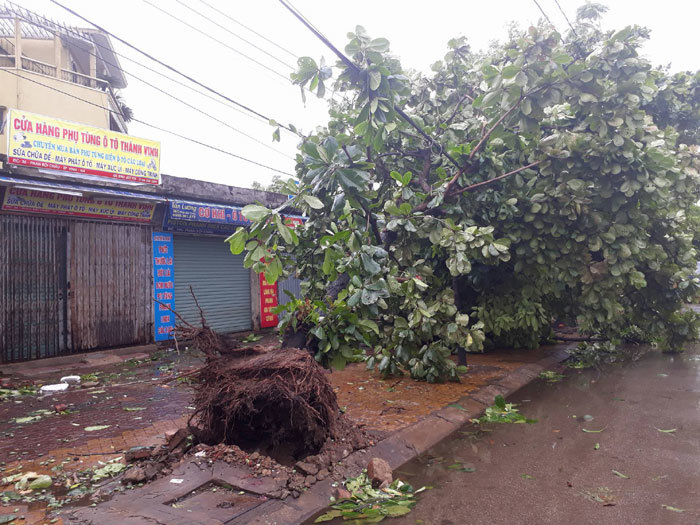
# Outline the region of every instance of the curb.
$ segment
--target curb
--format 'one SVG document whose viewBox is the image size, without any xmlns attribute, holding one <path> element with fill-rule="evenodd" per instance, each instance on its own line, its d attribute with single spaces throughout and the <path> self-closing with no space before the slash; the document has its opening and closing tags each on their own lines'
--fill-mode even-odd
<svg viewBox="0 0 700 525">
<path fill-rule="evenodd" d="M 550 354 L 536 362 L 519 366 L 494 383 L 461 398 L 451 405 L 435 411 L 419 421 L 394 433 L 370 448 L 356 451 L 343 460 L 346 477 L 356 476 L 365 468 L 369 458 L 376 457 L 384 459 L 395 470 L 450 436 L 471 419 L 479 416 L 497 395 L 508 396 L 537 378 L 541 372 L 560 363 L 568 357 L 568 350 L 577 343 L 554 346 Z M 175 469 L 171 475 L 189 480 L 174 492 L 166 477 L 149 485 L 148 493 L 124 495 L 104 504 L 97 515 L 86 509 L 67 509 L 63 516 L 67 523 L 97 523 L 101 525 L 163 523 L 178 525 L 198 523 L 215 525 L 223 522 L 208 517 L 205 510 L 184 514 L 167 505 L 168 501 L 183 495 L 211 481 L 230 479 L 236 485 L 241 485 L 242 477 L 233 467 L 226 467 L 219 473 L 220 467 L 201 468 L 193 464 L 186 464 Z M 334 488 L 332 478 L 317 482 L 297 499 L 289 497 L 284 500 L 270 499 L 224 521 L 228 525 L 293 525 L 302 523 L 327 507 Z M 253 494 L 266 492 L 255 486 L 265 480 L 252 480 L 239 488 Z"/>
</svg>

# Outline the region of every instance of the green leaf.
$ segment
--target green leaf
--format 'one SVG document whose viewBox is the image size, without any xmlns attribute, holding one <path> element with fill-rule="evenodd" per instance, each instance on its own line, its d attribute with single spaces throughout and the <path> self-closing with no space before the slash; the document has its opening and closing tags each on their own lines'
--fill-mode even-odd
<svg viewBox="0 0 700 525">
<path fill-rule="evenodd" d="M 517 66 L 513 65 L 509 65 L 505 67 L 504 67 L 501 73 L 501 76 L 505 79 L 510 79 L 516 76 L 516 74 L 520 72 L 521 68 Z"/>
<path fill-rule="evenodd" d="M 304 194 L 306 195 L 302 195 L 303 200 L 312 208 L 315 209 L 321 209 L 325 206 L 324 205 L 322 201 L 316 197 L 312 195 L 308 195 Z"/>
<path fill-rule="evenodd" d="M 331 361 L 331 365 L 334 369 L 339 370 L 343 370 L 346 364 L 346 360 L 341 353 L 336 353 L 333 357 Z"/>
<path fill-rule="evenodd" d="M 385 511 L 386 515 L 393 517 L 401 516 L 407 514 L 411 511 L 410 507 L 401 505 L 391 506 L 385 507 Z"/>
<path fill-rule="evenodd" d="M 242 211 L 243 215 L 248 219 L 252 221 L 259 221 L 268 216 L 272 211 L 263 206 L 251 204 L 244 207 Z"/>
<path fill-rule="evenodd" d="M 382 76 L 379 71 L 374 70 L 368 72 L 369 82 L 369 86 L 372 91 L 374 91 L 378 89 L 381 83 Z"/>
<path fill-rule="evenodd" d="M 670 511 L 678 513 L 682 513 L 686 510 L 675 507 L 663 504 L 660 506 L 665 509 Z"/>
<path fill-rule="evenodd" d="M 360 319 L 359 321 L 358 319 L 358 324 L 367 328 L 371 330 L 377 334 L 375 335 L 379 335 L 379 328 L 376 322 L 373 321 L 368 319 Z"/>
<path fill-rule="evenodd" d="M 235 233 L 228 237 L 225 241 L 229 243 L 231 253 L 235 255 L 242 253 L 245 248 L 245 245 L 248 239 L 248 233 L 246 229 L 240 226 Z"/>
<path fill-rule="evenodd" d="M 504 397 L 501 395 L 497 395 L 494 400 L 494 405 L 499 408 L 504 410 L 506 407 L 506 403 Z"/>
<path fill-rule="evenodd" d="M 377 38 L 372 40 L 371 40 L 369 44 L 367 45 L 367 49 L 373 51 L 381 53 L 388 51 L 390 46 L 390 42 L 385 38 Z"/>
<path fill-rule="evenodd" d="M 552 60 L 556 63 L 561 65 L 569 63 L 573 61 L 573 58 L 569 55 L 565 53 L 559 53 L 553 56 L 552 55 Z"/>
<path fill-rule="evenodd" d="M 273 142 L 280 142 L 280 128 L 278 128 L 273 132 L 272 137 Z"/>
<path fill-rule="evenodd" d="M 598 430 L 594 430 L 582 428 L 582 431 L 586 433 L 600 433 L 604 431 L 607 427 L 607 426 L 600 429 Z"/>
<path fill-rule="evenodd" d="M 337 518 L 342 517 L 343 513 L 339 510 L 332 510 L 322 515 L 315 519 L 314 523 L 321 523 L 331 521 Z"/>
<path fill-rule="evenodd" d="M 293 244 L 293 238 L 291 229 L 288 226 L 284 225 L 279 215 L 277 213 L 275 216 L 275 222 L 279 233 L 284 240 L 286 244 L 291 245 Z"/>
<path fill-rule="evenodd" d="M 579 191 L 581 190 L 585 187 L 585 183 L 583 180 L 579 179 L 572 179 L 568 181 L 567 180 L 567 184 L 571 190 L 575 191 Z"/>
<path fill-rule="evenodd" d="M 381 270 L 381 266 L 368 255 L 362 252 L 361 257 L 362 262 L 365 270 L 372 275 L 378 274 Z"/>
</svg>

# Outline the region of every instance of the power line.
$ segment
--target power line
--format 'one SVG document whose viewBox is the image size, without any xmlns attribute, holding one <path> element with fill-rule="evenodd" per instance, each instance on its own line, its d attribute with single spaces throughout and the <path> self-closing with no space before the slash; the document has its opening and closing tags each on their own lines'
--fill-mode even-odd
<svg viewBox="0 0 700 525">
<path fill-rule="evenodd" d="M 266 70 L 283 79 L 289 83 L 289 77 L 253 58 L 233 47 L 200 29 L 186 21 L 159 7 L 148 0 L 142 0 L 143 2 L 171 18 L 190 28 L 200 34 L 221 45 L 239 55 L 256 64 Z"/>
<path fill-rule="evenodd" d="M 148 53 L 127 41 L 117 36 L 113 33 L 105 29 L 55 0 L 49 0 L 53 3 L 75 16 L 130 48 L 171 71 L 185 78 L 189 81 L 211 92 L 237 106 L 268 121 L 275 120 L 252 108 L 229 97 L 188 75 Z M 282 124 L 277 125 L 296 135 L 299 135 L 289 127 Z"/>
<path fill-rule="evenodd" d="M 225 26 L 221 24 L 188 5 L 181 0 L 176 0 L 177 3 L 208 21 L 209 22 L 249 45 L 288 68 L 294 70 L 294 66 L 290 65 L 264 49 L 251 42 L 245 38 L 232 31 Z"/>
<path fill-rule="evenodd" d="M 286 53 L 295 59 L 295 60 L 299 58 L 297 55 L 287 49 L 242 23 L 237 20 L 226 13 L 215 7 L 210 4 L 204 0 L 199 0 L 199 2 L 205 5 L 214 11 L 238 25 L 242 27 L 269 43 Z"/>
<path fill-rule="evenodd" d="M 562 8 L 558 0 L 555 0 L 555 2 L 560 11 L 561 12 L 574 35 L 578 37 L 578 35 L 574 27 L 570 21 L 564 10 Z"/>
<path fill-rule="evenodd" d="M 550 25 L 554 27 L 556 30 L 556 27 L 552 22 L 537 0 L 533 0 L 533 1 L 537 6 L 542 14 L 546 19 Z"/>
<path fill-rule="evenodd" d="M 192 138 L 167 129 L 144 121 L 139 119 L 134 118 L 131 120 L 156 130 L 163 132 L 216 151 L 275 172 L 290 176 L 295 176 L 292 174 L 266 165 L 220 148 L 205 143 Z M 21 75 L 4 68 L 0 68 L 0 71 L 10 74 L 48 89 L 65 95 L 77 100 L 107 111 L 111 113 L 118 114 L 118 112 L 88 100 L 30 78 Z"/>
<path fill-rule="evenodd" d="M 276 75 L 284 80 L 286 85 L 291 86 L 290 78 L 274 69 L 251 57 L 222 41 L 214 37 L 208 33 L 185 21 L 171 13 L 157 6 L 148 0 L 142 0 L 143 2 L 161 12 L 167 16 L 175 20 L 230 50 L 244 57 Z M 309 88 L 302 87 L 303 90 L 313 93 Z M 189 7 L 185 6 L 194 11 L 201 16 L 206 17 Z M 288 67 L 294 70 L 292 66 L 285 64 Z M 331 93 L 331 97 L 333 97 L 335 93 Z"/>
<path fill-rule="evenodd" d="M 361 71 L 359 67 L 349 58 L 334 46 L 327 37 L 326 37 L 294 7 L 284 0 L 278 1 L 287 9 L 306 27 L 330 49 L 347 66 L 357 72 Z M 452 164 L 460 170 L 463 169 L 455 159 L 446 151 L 442 145 L 438 143 L 431 137 L 408 115 L 399 107 L 395 105 L 394 110 L 425 139 L 432 145 L 436 145 L 440 148 L 440 153 L 446 157 Z"/>
<path fill-rule="evenodd" d="M 189 84 L 176 79 L 165 74 L 158 70 L 128 56 L 118 52 L 110 47 L 91 40 L 91 43 L 97 47 L 108 51 L 170 81 L 175 83 L 237 112 L 249 118 L 254 119 L 259 122 L 269 122 L 264 118 L 259 116 L 242 110 L 235 105 L 203 91 L 197 89 Z M 26 21 L 33 24 L 38 25 L 55 34 L 59 34 L 63 31 L 71 33 L 81 38 L 86 38 L 79 32 L 20 6 L 11 1 L 7 0 L 8 3 L 15 6 L 12 12 Z M 112 64 L 101 56 L 100 59 L 107 63 L 136 78 L 136 76 L 117 65 Z M 51 29 L 51 27 L 56 27 L 60 29 Z"/>
<path fill-rule="evenodd" d="M 74 43 L 78 48 L 90 55 L 95 57 L 116 68 L 157 91 L 173 99 L 207 117 L 217 122 L 238 133 L 270 150 L 291 160 L 294 160 L 294 158 L 264 142 L 220 119 L 215 116 L 188 102 L 133 74 L 125 70 L 118 65 L 113 63 L 98 55 L 86 47 L 82 47 L 80 43 Z M 42 25 L 48 31 L 58 36 L 58 32 Z"/>
</svg>

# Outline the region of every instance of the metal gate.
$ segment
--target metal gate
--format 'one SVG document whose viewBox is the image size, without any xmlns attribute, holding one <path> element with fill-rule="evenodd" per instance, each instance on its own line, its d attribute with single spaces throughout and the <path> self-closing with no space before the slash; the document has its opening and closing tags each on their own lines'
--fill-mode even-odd
<svg viewBox="0 0 700 525">
<path fill-rule="evenodd" d="M 201 322 L 199 312 L 190 292 L 191 286 L 211 328 L 221 333 L 249 330 L 252 326 L 250 280 L 250 272 L 243 267 L 243 255 L 231 255 L 228 245 L 223 242 L 223 238 L 215 237 L 175 236 L 174 247 L 175 309 L 186 321 L 197 325 Z"/>
<path fill-rule="evenodd" d="M 101 223 L 76 221 L 71 224 L 69 305 L 70 309 L 70 329 L 73 351 L 81 351 L 120 345 L 147 343 L 152 339 L 152 261 L 151 228 L 128 224 Z"/>
<path fill-rule="evenodd" d="M 52 219 L 24 216 L 0 215 L 0 361 L 7 362 L 55 356 L 66 352 L 70 347 L 67 325 L 67 286 L 66 271 L 67 221 L 60 219 Z"/>
</svg>

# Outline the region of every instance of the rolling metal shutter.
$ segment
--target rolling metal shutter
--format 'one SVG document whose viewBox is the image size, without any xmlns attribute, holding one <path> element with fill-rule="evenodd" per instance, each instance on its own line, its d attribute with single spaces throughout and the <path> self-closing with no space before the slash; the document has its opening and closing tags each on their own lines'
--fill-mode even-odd
<svg viewBox="0 0 700 525">
<path fill-rule="evenodd" d="M 232 255 L 228 245 L 223 242 L 223 237 L 201 237 L 176 235 L 174 242 L 175 310 L 188 322 L 199 326 L 200 314 L 189 290 L 190 284 L 211 328 L 220 333 L 248 330 L 252 328 L 251 311 L 250 274 L 248 269 L 243 268 L 243 255 Z"/>
<path fill-rule="evenodd" d="M 293 274 L 283 280 L 278 281 L 278 304 L 283 305 L 291 301 L 291 299 L 288 294 L 283 292 L 287 291 L 293 295 L 297 299 L 301 298 L 301 287 L 300 289 L 301 281 Z"/>
</svg>

